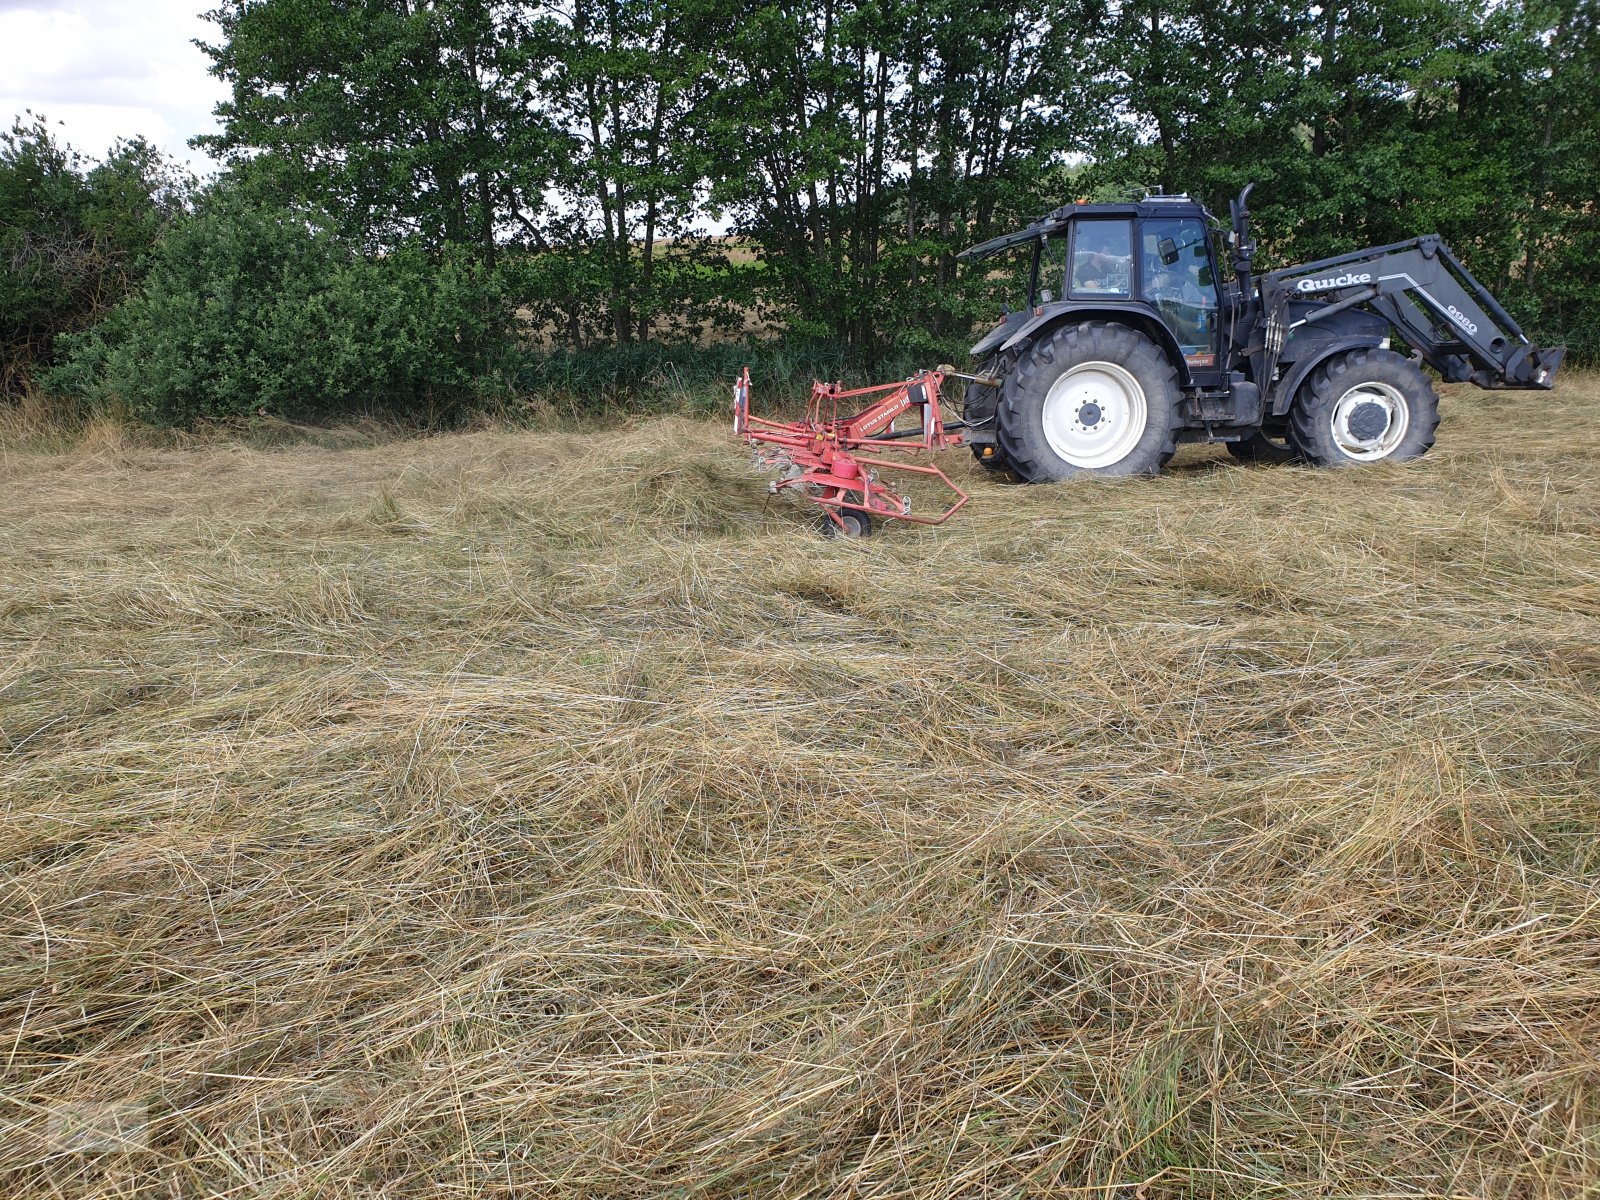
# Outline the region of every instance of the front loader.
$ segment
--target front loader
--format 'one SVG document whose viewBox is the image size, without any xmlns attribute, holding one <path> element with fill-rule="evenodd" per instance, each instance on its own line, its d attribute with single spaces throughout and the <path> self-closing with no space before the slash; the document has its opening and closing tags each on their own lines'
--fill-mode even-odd
<svg viewBox="0 0 1600 1200">
<path fill-rule="evenodd" d="M 981 464 L 1034 483 L 1082 475 L 1131 475 L 1158 472 L 1182 441 L 1221 442 L 1243 459 L 1302 459 L 1322 466 L 1413 459 L 1431 448 L 1438 422 L 1437 398 L 1423 364 L 1447 381 L 1469 381 L 1483 388 L 1551 388 L 1565 349 L 1534 347 L 1508 314 L 1435 234 L 1256 275 L 1246 188 L 1231 206 L 1231 281 L 1221 278 L 1211 213 L 1190 197 L 1152 195 L 1135 204 L 1068 204 L 1022 230 L 972 247 L 961 256 L 972 261 L 1023 245 L 1032 249 L 1028 305 L 1007 315 L 971 351 L 981 364 L 965 398 L 965 437 Z"/>
</svg>

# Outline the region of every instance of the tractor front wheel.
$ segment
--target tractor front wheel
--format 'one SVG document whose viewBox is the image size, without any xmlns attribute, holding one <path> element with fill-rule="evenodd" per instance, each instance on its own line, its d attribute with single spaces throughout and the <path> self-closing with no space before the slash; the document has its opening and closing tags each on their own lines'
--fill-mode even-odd
<svg viewBox="0 0 1600 1200">
<path fill-rule="evenodd" d="M 1427 376 L 1415 362 L 1391 351 L 1365 347 L 1343 354 L 1318 367 L 1299 391 L 1290 412 L 1290 440 L 1308 461 L 1321 466 L 1365 465 L 1383 461 L 1404 461 L 1422 456 L 1434 443 L 1439 418 L 1438 399 Z"/>
<path fill-rule="evenodd" d="M 1180 398 L 1176 370 L 1163 351 L 1142 333 L 1121 324 L 1096 321 L 1060 327 L 1039 340 L 1022 356 L 1008 377 L 998 412 L 998 438 L 1012 469 L 1027 482 L 1049 482 L 1083 475 L 1112 476 L 1156 474 L 1176 450 Z"/>
</svg>

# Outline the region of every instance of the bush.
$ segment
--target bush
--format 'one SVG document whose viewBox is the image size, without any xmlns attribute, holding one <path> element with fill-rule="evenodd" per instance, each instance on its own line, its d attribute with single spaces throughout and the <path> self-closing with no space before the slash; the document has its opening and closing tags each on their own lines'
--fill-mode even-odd
<svg viewBox="0 0 1600 1200">
<path fill-rule="evenodd" d="M 119 404 L 136 417 L 167 426 L 261 415 L 311 420 L 368 411 L 437 418 L 490 387 L 495 361 L 508 344 L 509 312 L 494 280 L 464 259 L 405 247 L 383 257 L 366 258 L 336 236 L 314 215 L 254 205 L 244 196 L 223 191 L 173 228 L 157 249 L 143 292 L 127 300 L 99 327 L 73 340 L 66 361 L 45 380 L 47 387 L 106 405 Z"/>
<path fill-rule="evenodd" d="M 753 392 L 757 407 L 785 407 L 806 400 L 813 380 L 839 380 L 852 387 L 895 380 L 957 354 L 964 362 L 964 346 L 944 347 L 942 355 L 893 353 L 866 363 L 843 342 L 792 338 L 696 345 L 655 342 L 602 347 L 586 350 L 525 351 L 511 378 L 517 393 L 571 412 L 599 412 L 605 410 L 720 412 L 729 402 L 731 385 L 746 365 L 751 368 Z"/>
<path fill-rule="evenodd" d="M 0 395 L 21 395 L 38 367 L 50 364 L 58 336 L 91 325 L 136 287 L 162 230 L 185 206 L 192 182 L 148 143 L 138 139 L 118 143 L 104 161 L 93 164 L 55 141 L 41 118 L 19 123 L 0 135 Z"/>
</svg>

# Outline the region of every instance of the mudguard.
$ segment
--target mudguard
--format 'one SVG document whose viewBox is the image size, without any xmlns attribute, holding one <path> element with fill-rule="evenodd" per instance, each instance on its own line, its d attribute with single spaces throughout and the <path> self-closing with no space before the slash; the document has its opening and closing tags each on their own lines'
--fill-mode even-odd
<svg viewBox="0 0 1600 1200">
<path fill-rule="evenodd" d="M 1152 334 L 1178 372 L 1180 388 L 1191 383 L 1188 366 L 1175 339 L 1157 311 L 1149 305 L 1133 300 L 1112 306 L 1090 302 L 1064 302 L 1045 306 L 1019 327 L 1007 324 L 996 328 L 972 348 L 972 357 L 982 359 L 992 352 L 1011 349 L 1024 339 L 1060 325 L 1096 319 L 1127 325 L 1147 334 Z"/>
<path fill-rule="evenodd" d="M 976 344 L 972 347 L 970 353 L 973 358 L 981 361 L 1005 342 L 1025 324 L 1031 319 L 1025 312 L 1009 313 Z"/>
<path fill-rule="evenodd" d="M 1281 416 L 1287 412 L 1299 387 L 1317 367 L 1336 355 L 1357 349 L 1380 348 L 1385 339 L 1367 334 L 1356 334 L 1318 344 L 1307 356 L 1292 363 L 1271 390 L 1267 411 L 1273 416 Z"/>
</svg>

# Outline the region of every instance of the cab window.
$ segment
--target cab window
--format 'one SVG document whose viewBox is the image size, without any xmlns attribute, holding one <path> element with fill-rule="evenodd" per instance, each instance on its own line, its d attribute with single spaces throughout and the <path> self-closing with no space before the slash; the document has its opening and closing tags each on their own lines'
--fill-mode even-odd
<svg viewBox="0 0 1600 1200">
<path fill-rule="evenodd" d="M 1128 297 L 1131 293 L 1132 257 L 1132 222 L 1125 220 L 1079 220 L 1074 222 L 1072 241 L 1072 292 L 1078 295 Z"/>
</svg>

